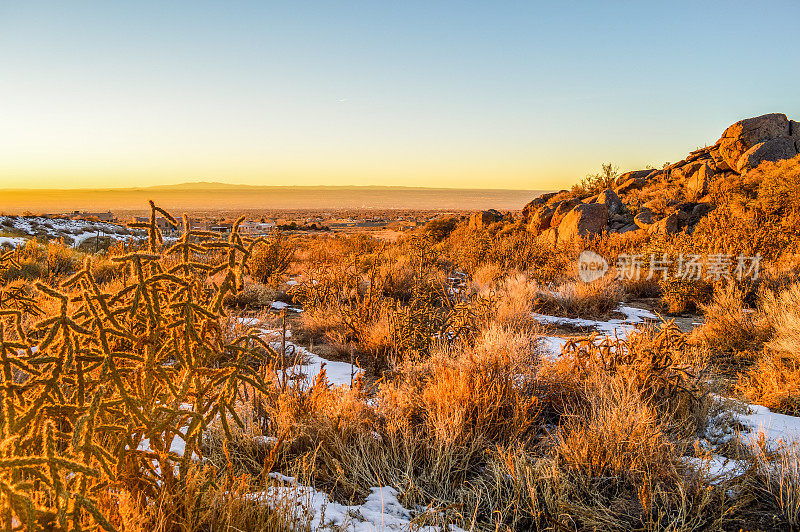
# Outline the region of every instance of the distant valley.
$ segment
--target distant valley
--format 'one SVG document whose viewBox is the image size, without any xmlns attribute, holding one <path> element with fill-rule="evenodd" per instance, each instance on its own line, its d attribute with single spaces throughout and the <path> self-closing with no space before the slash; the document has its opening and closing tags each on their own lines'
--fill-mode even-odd
<svg viewBox="0 0 800 532">
<path fill-rule="evenodd" d="M 493 208 L 501 210 L 519 210 L 527 202 L 546 191 L 540 190 L 464 189 L 394 187 L 306 186 L 253 186 L 206 182 L 139 188 L 81 189 L 18 189 L 0 190 L 0 211 L 12 214 L 84 210 L 147 211 L 147 201 L 151 199 L 164 208 L 177 211 L 280 210 L 347 210 L 352 209 L 381 210 L 396 209 L 419 210 L 477 210 Z"/>
</svg>

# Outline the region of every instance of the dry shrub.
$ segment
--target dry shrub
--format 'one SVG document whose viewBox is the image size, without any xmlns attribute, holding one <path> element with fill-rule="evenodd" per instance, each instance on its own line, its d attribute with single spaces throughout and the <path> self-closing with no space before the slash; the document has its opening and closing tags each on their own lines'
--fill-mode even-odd
<svg viewBox="0 0 800 532">
<path fill-rule="evenodd" d="M 792 248 L 791 244 L 797 237 L 793 228 L 784 226 L 780 220 L 774 216 L 768 216 L 756 210 L 747 210 L 724 202 L 698 222 L 692 235 L 693 252 L 702 254 L 717 253 L 724 253 L 735 257 L 741 254 L 750 257 L 760 253 L 763 262 L 774 262 Z"/>
<path fill-rule="evenodd" d="M 218 480 L 215 468 L 211 466 L 194 465 L 187 474 L 187 484 L 180 490 L 164 490 L 153 504 L 143 505 L 125 492 L 120 494 L 118 506 L 119 520 L 116 524 L 126 531 L 137 532 L 186 532 L 219 530 L 308 531 L 308 517 L 298 513 L 296 505 L 281 501 L 277 494 L 272 498 L 261 492 L 257 498 L 252 496 L 253 489 L 268 488 L 263 484 L 254 485 L 248 475 L 228 475 Z"/>
<path fill-rule="evenodd" d="M 233 294 L 230 294 L 226 297 L 224 302 L 226 306 L 239 309 L 250 310 L 258 310 L 270 305 L 277 295 L 275 290 L 260 283 L 247 283 L 241 290 Z"/>
<path fill-rule="evenodd" d="M 507 274 L 499 264 L 495 263 L 487 263 L 477 267 L 472 276 L 472 280 L 475 290 L 479 292 L 491 290 L 503 276 Z"/>
<path fill-rule="evenodd" d="M 721 513 L 716 514 L 725 499 L 720 493 L 704 489 L 699 480 L 686 474 L 681 458 L 694 440 L 706 411 L 701 377 L 690 372 L 694 359 L 685 355 L 686 337 L 673 323 L 631 334 L 626 340 L 608 340 L 595 335 L 568 343 L 563 354 L 557 361 L 545 363 L 540 386 L 549 381 L 549 396 L 543 398 L 549 406 L 545 411 L 559 420 L 558 436 L 548 455 L 555 465 L 549 470 L 554 478 L 529 491 L 538 501 L 528 504 L 565 529 L 661 529 L 673 526 L 677 529 L 701 529 L 719 521 Z"/>
<path fill-rule="evenodd" d="M 537 324 L 532 315 L 534 302 L 540 290 L 539 284 L 535 281 L 530 279 L 524 274 L 517 273 L 504 279 L 499 284 L 496 291 L 495 306 L 493 318 L 500 325 L 518 330 L 536 328 Z"/>
<path fill-rule="evenodd" d="M 435 242 L 439 242 L 443 240 L 453 232 L 458 225 L 459 221 L 458 217 L 449 216 L 434 219 L 427 223 L 424 228 L 425 234 L 430 236 Z"/>
<path fill-rule="evenodd" d="M 713 292 L 713 286 L 706 281 L 702 279 L 693 280 L 677 278 L 669 278 L 658 280 L 662 291 L 662 302 L 665 307 L 666 312 L 670 314 L 680 314 L 696 310 L 702 305 L 707 303 L 710 299 Z"/>
<path fill-rule="evenodd" d="M 707 347 L 717 354 L 723 353 L 739 357 L 741 353 L 747 358 L 750 353 L 760 350 L 768 336 L 769 331 L 767 325 L 763 321 L 761 313 L 753 309 L 745 309 L 745 292 L 731 282 L 717 287 L 710 303 L 705 305 L 701 305 L 704 317 L 703 325 L 695 329 L 695 333 Z"/>
<path fill-rule="evenodd" d="M 768 448 L 762 434 L 760 440 L 752 443 L 747 457 L 749 466 L 748 474 L 744 477 L 748 486 L 757 500 L 767 503 L 774 511 L 780 515 L 788 526 L 795 531 L 800 525 L 800 445 L 796 442 L 780 442 L 776 448 Z"/>
<path fill-rule="evenodd" d="M 705 360 L 701 353 L 696 352 L 687 344 L 687 336 L 672 321 L 655 326 L 640 329 L 623 339 L 603 337 L 595 333 L 587 337 L 569 339 L 560 358 L 546 365 L 544 374 L 546 378 L 573 392 L 573 396 L 585 397 L 586 384 L 602 377 L 611 379 L 619 375 L 641 393 L 641 398 L 658 409 L 661 415 L 684 422 L 684 430 L 693 430 L 700 421 L 697 416 L 705 411 L 704 406 L 707 401 L 704 393 L 703 376 Z"/>
<path fill-rule="evenodd" d="M 276 287 L 281 278 L 289 269 L 294 258 L 296 243 L 279 232 L 274 232 L 267 241 L 261 242 L 255 246 L 248 261 L 248 266 L 253 277 L 262 283 Z"/>
<path fill-rule="evenodd" d="M 508 330 L 493 327 L 478 339 L 474 350 L 461 346 L 450 348 L 442 346 L 434 350 L 427 361 L 415 363 L 409 359 L 398 370 L 399 374 L 396 380 L 381 387 L 381 408 L 386 416 L 389 429 L 409 433 L 422 429 L 431 440 L 459 445 L 476 440 L 504 441 L 525 439 L 536 426 L 539 408 L 537 398 L 524 392 L 521 388 L 525 373 L 529 374 L 534 348 L 528 338 Z"/>
<path fill-rule="evenodd" d="M 96 258 L 92 264 L 92 273 L 96 281 L 100 284 L 104 284 L 116 279 L 120 279 L 124 274 L 124 269 L 120 268 L 119 265 L 108 259 L 104 258 Z"/>
<path fill-rule="evenodd" d="M 662 296 L 662 290 L 657 279 L 653 278 L 649 279 L 643 275 L 636 278 L 622 281 L 622 284 L 627 295 L 633 298 L 657 298 Z"/>
<path fill-rule="evenodd" d="M 559 463 L 576 474 L 592 478 L 615 476 L 632 483 L 649 482 L 656 480 L 665 481 L 674 477 L 680 454 L 668 435 L 671 430 L 661 413 L 650 398 L 642 395 L 638 375 L 631 371 L 621 371 L 612 376 L 601 373 L 589 378 L 584 384 L 583 394 L 587 401 L 575 411 L 571 411 L 562 425 L 555 453 Z"/>
<path fill-rule="evenodd" d="M 595 319 L 604 317 L 617 308 L 624 295 L 624 291 L 617 281 L 609 277 L 605 277 L 589 283 L 578 281 L 569 281 L 553 288 L 539 290 L 533 302 L 533 308 L 540 313 L 576 318 Z"/>
<path fill-rule="evenodd" d="M 738 388 L 749 400 L 778 411 L 794 414 L 800 413 L 800 282 L 777 294 L 764 291 L 762 298 L 763 318 L 771 328 L 771 337 L 765 346 L 764 352 L 753 368 L 741 377 Z"/>
<path fill-rule="evenodd" d="M 800 155 L 795 158 L 776 162 L 764 162 L 748 174 L 748 179 L 759 183 L 757 198 L 759 208 L 767 214 L 781 216 L 785 224 L 795 226 L 800 212 L 800 201 L 797 192 L 800 181 Z"/>
</svg>

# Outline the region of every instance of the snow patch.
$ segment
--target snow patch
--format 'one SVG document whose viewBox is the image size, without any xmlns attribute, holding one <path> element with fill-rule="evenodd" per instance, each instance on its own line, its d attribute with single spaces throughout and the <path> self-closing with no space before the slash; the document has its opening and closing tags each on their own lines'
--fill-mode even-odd
<svg viewBox="0 0 800 532">
<path fill-rule="evenodd" d="M 344 530 L 356 532 L 363 532 L 379 530 L 398 531 L 417 530 L 427 532 L 434 532 L 441 528 L 429 526 L 421 527 L 415 526 L 415 519 L 420 519 L 399 502 L 397 489 L 388 486 L 372 488 L 363 505 L 343 505 L 331 500 L 328 495 L 308 486 L 298 485 L 294 478 L 283 475 L 277 476 L 271 473 L 270 476 L 292 484 L 288 486 L 273 486 L 262 492 L 256 492 L 245 495 L 247 499 L 262 502 L 273 508 L 284 508 L 304 522 L 308 522 L 310 530 Z M 460 528 L 450 525 L 446 528 L 452 532 L 463 532 Z"/>
</svg>

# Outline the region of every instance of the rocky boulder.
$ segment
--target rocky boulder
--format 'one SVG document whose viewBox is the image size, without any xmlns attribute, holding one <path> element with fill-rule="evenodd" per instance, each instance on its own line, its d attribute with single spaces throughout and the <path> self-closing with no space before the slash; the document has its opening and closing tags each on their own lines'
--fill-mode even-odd
<svg viewBox="0 0 800 532">
<path fill-rule="evenodd" d="M 800 122 L 792 120 L 790 122 L 790 136 L 795 140 L 795 147 L 799 154 L 800 152 Z"/>
<path fill-rule="evenodd" d="M 574 198 L 573 199 L 562 201 L 557 204 L 551 218 L 550 227 L 558 227 L 567 214 L 575 207 L 581 203 L 580 199 Z"/>
<path fill-rule="evenodd" d="M 736 169 L 740 173 L 744 173 L 757 166 L 764 161 L 776 161 L 793 158 L 797 153 L 797 151 L 794 139 L 787 137 L 783 137 L 769 140 L 755 144 L 738 159 Z"/>
<path fill-rule="evenodd" d="M 621 212 L 623 204 L 618 195 L 612 189 L 606 189 L 597 196 L 596 203 L 600 204 L 604 204 L 607 208 L 609 215 L 615 215 Z"/>
<path fill-rule="evenodd" d="M 652 174 L 657 171 L 653 169 L 645 169 L 643 170 L 638 170 L 626 172 L 622 174 L 617 178 L 616 185 L 618 186 L 624 183 L 630 179 L 645 179 Z"/>
<path fill-rule="evenodd" d="M 546 204 L 551 198 L 555 196 L 559 192 L 552 192 L 550 193 L 543 194 L 538 197 L 534 199 L 523 207 L 522 212 L 523 217 L 527 220 L 530 214 L 537 209 L 542 205 Z"/>
<path fill-rule="evenodd" d="M 591 237 L 599 234 L 605 229 L 608 218 L 608 211 L 605 205 L 596 203 L 592 204 L 580 204 L 574 207 L 564 218 L 558 226 L 558 242 L 567 242 L 578 237 Z"/>
<path fill-rule="evenodd" d="M 652 211 L 647 208 L 643 208 L 634 218 L 634 223 L 640 228 L 647 229 L 654 223 Z"/>
<path fill-rule="evenodd" d="M 528 216 L 527 230 L 532 233 L 538 234 L 550 227 L 553 215 L 556 209 L 554 206 L 546 205 L 542 205 Z"/>
<path fill-rule="evenodd" d="M 772 139 L 790 137 L 790 126 L 789 121 L 785 114 L 773 113 L 739 121 L 727 128 L 718 142 L 719 153 L 731 169 L 737 170 L 739 158 L 752 148 L 758 144 Z"/>
<path fill-rule="evenodd" d="M 649 227 L 648 232 L 651 234 L 672 234 L 678 232 L 678 222 L 679 218 L 677 213 L 673 213 L 668 216 L 654 223 Z"/>
<path fill-rule="evenodd" d="M 645 179 L 639 178 L 630 178 L 622 184 L 618 186 L 614 191 L 618 194 L 623 194 L 627 193 L 631 191 L 638 190 L 644 187 L 646 183 Z"/>
<path fill-rule="evenodd" d="M 715 173 L 712 164 L 704 163 L 694 173 L 688 180 L 686 185 L 687 187 L 688 197 L 699 198 L 707 194 L 709 184 Z"/>
<path fill-rule="evenodd" d="M 493 208 L 489 210 L 483 211 L 472 214 L 469 220 L 469 228 L 479 229 L 500 221 L 503 219 L 503 214 Z"/>
</svg>

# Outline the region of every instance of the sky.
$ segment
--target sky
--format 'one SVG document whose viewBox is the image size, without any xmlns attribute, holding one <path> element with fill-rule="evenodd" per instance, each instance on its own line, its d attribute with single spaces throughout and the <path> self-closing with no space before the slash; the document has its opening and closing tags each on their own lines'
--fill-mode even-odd
<svg viewBox="0 0 800 532">
<path fill-rule="evenodd" d="M 800 1 L 697 2 L 375 1 L 93 1 L 53 2 L 0 0 L 0 188 L 60 188 L 129 187 L 201 181 L 273 185 L 389 185 L 470 188 L 545 189 L 566 187 L 610 161 L 624 171 L 681 159 L 690 150 L 715 142 L 725 127 L 739 119 L 778 111 L 800 120 L 800 56 L 796 45 Z"/>
</svg>

